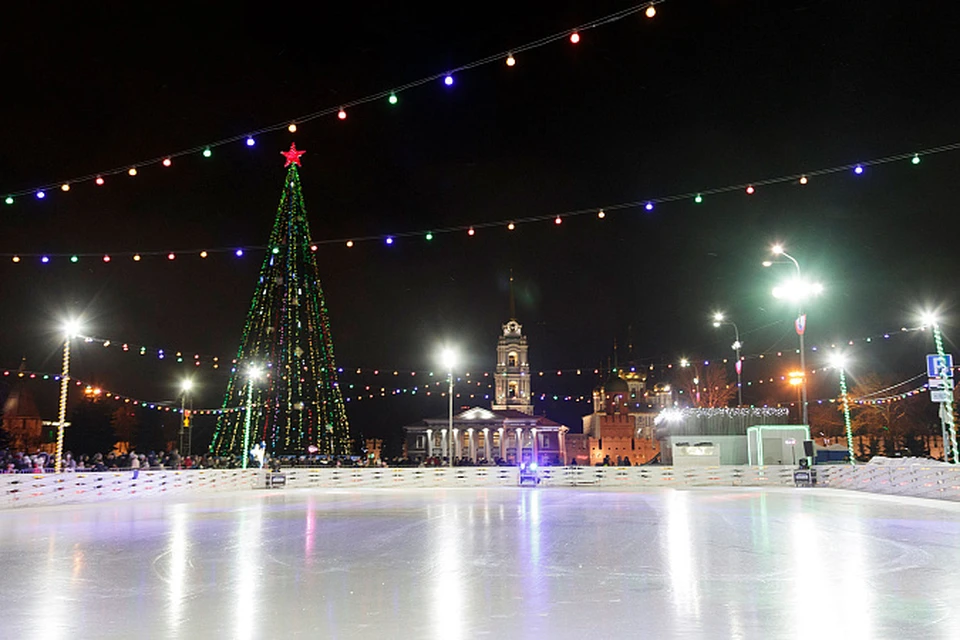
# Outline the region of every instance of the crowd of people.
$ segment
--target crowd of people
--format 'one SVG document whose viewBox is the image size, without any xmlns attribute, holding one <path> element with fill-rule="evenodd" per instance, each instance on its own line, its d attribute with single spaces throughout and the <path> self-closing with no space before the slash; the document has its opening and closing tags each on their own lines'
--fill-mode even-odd
<svg viewBox="0 0 960 640">
<path fill-rule="evenodd" d="M 69 451 L 64 453 L 61 468 L 66 472 L 141 470 L 232 469 L 243 467 L 240 455 L 220 455 L 202 454 L 181 456 L 176 448 L 169 451 L 140 453 L 133 451 L 123 454 L 114 453 L 75 456 Z M 401 467 L 444 467 L 449 465 L 448 458 L 432 457 L 426 459 L 399 457 L 386 460 L 371 461 L 359 456 L 288 455 L 275 457 L 268 456 L 262 461 L 251 458 L 247 465 L 254 467 L 321 467 L 330 466 L 343 467 L 366 466 Z M 0 473 L 42 473 L 54 471 L 55 466 L 54 455 L 40 451 L 33 454 L 0 448 Z M 501 459 L 472 461 L 468 458 L 454 460 L 454 466 L 513 466 L 514 463 Z M 630 459 L 618 457 L 615 461 L 608 456 L 596 466 L 631 466 Z M 570 464 L 577 465 L 575 458 Z"/>
<path fill-rule="evenodd" d="M 62 470 L 69 472 L 136 470 L 223 469 L 242 467 L 239 456 L 215 456 L 207 454 L 181 456 L 176 448 L 168 452 L 155 452 L 139 453 L 132 451 L 125 454 L 109 453 L 105 455 L 101 453 L 75 456 L 69 451 L 64 453 L 61 466 Z M 40 451 L 32 454 L 24 452 L 0 449 L 0 473 L 42 473 L 54 471 L 55 466 L 55 455 Z"/>
</svg>

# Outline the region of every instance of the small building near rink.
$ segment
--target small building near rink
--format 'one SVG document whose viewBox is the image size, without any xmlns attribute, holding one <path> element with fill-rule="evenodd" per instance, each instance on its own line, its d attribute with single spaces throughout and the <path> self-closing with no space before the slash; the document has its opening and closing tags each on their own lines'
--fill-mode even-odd
<svg viewBox="0 0 960 640">
<path fill-rule="evenodd" d="M 453 415 L 454 460 L 458 464 L 518 464 L 522 461 L 535 461 L 540 465 L 561 465 L 566 459 L 565 440 L 568 428 L 543 416 L 530 415 L 514 410 L 492 410 L 481 407 L 473 407 Z M 424 419 L 416 424 L 405 426 L 405 454 L 408 459 L 418 462 L 441 464 L 448 455 L 449 416 Z"/>
<path fill-rule="evenodd" d="M 789 425 L 789 409 L 776 407 L 743 407 L 739 408 L 671 408 L 663 410 L 656 418 L 655 437 L 659 441 L 663 464 L 677 466 L 756 465 L 776 465 L 793 464 L 812 455 L 813 444 L 809 439 L 809 428 L 804 425 Z"/>
</svg>

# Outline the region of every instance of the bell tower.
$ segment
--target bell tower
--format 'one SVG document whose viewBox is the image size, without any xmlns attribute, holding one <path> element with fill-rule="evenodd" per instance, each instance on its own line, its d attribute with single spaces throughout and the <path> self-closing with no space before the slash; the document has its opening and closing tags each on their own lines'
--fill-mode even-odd
<svg viewBox="0 0 960 640">
<path fill-rule="evenodd" d="M 495 397 L 492 406 L 492 410 L 515 410 L 533 416 L 533 405 L 530 386 L 530 372 L 527 341 L 522 332 L 522 326 L 516 319 L 513 285 L 513 277 L 511 273 L 510 282 L 510 318 L 502 327 L 502 334 L 498 339 L 495 381 Z"/>
</svg>

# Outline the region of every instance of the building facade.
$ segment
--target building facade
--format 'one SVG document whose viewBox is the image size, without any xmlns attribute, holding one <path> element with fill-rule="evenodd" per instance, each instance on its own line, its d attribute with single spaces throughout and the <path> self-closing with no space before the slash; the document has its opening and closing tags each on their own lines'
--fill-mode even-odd
<svg viewBox="0 0 960 640">
<path fill-rule="evenodd" d="M 453 458 L 459 464 L 517 464 L 522 461 L 535 461 L 541 465 L 561 465 L 566 459 L 566 436 L 568 428 L 543 416 L 534 416 L 514 410 L 492 410 L 481 407 L 473 407 L 453 415 Z M 449 415 L 425 420 L 405 427 L 405 456 L 413 461 L 438 464 L 448 460 L 450 429 Z"/>
<path fill-rule="evenodd" d="M 8 437 L 11 450 L 18 451 L 33 452 L 44 449 L 43 422 L 31 393 L 22 385 L 16 385 L 11 391 L 3 405 L 2 426 Z"/>
<path fill-rule="evenodd" d="M 449 416 L 430 418 L 404 427 L 404 454 L 409 459 L 425 463 L 440 464 L 449 460 L 452 437 L 453 457 L 458 464 L 516 464 L 527 461 L 535 461 L 541 465 L 561 465 L 567 462 L 566 440 L 569 428 L 542 416 L 534 415 L 527 341 L 516 318 L 511 276 L 510 319 L 502 325 L 502 332 L 498 339 L 495 373 L 495 393 L 489 409 L 480 406 L 467 408 L 453 416 L 452 433 Z"/>
<path fill-rule="evenodd" d="M 615 367 L 608 380 L 593 392 L 594 412 L 583 417 L 583 443 L 578 443 L 576 455 L 571 457 L 571 462 L 588 465 L 607 464 L 641 464 L 653 461 L 660 452 L 659 442 L 654 438 L 654 419 L 660 411 L 646 402 L 645 375 L 631 371 L 625 376 Z"/>
</svg>

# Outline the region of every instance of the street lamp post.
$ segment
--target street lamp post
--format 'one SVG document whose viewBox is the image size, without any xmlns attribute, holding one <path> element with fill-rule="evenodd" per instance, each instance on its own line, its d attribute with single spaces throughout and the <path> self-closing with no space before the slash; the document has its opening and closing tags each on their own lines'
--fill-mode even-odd
<svg viewBox="0 0 960 640">
<path fill-rule="evenodd" d="M 838 354 L 833 357 L 833 366 L 838 369 L 844 419 L 845 431 L 850 464 L 855 464 L 852 428 L 850 415 L 848 394 L 845 375 L 845 358 Z"/>
<path fill-rule="evenodd" d="M 190 439 L 189 435 L 190 431 L 188 427 L 186 413 L 186 396 L 193 387 L 193 383 L 191 379 L 187 378 L 181 382 L 181 400 L 180 423 L 180 442 L 179 444 L 181 455 L 186 456 L 190 455 Z"/>
<path fill-rule="evenodd" d="M 252 412 L 252 395 L 254 382 L 260 377 L 261 372 L 258 366 L 249 366 L 248 373 L 247 396 L 243 437 L 242 464 L 243 469 L 248 468 L 249 448 L 249 442 Z"/>
<path fill-rule="evenodd" d="M 799 337 L 800 353 L 800 367 L 804 374 L 801 388 L 802 424 L 808 424 L 808 402 L 805 357 L 804 336 L 806 324 L 806 318 L 803 311 L 803 299 L 810 294 L 816 294 L 822 292 L 822 286 L 818 284 L 808 284 L 803 281 L 800 266 L 796 259 L 784 251 L 781 245 L 773 245 L 772 254 L 788 259 L 795 266 L 797 274 L 797 281 L 786 287 L 776 287 L 773 292 L 775 297 L 795 297 L 798 305 L 798 314 L 795 327 Z M 771 266 L 775 262 L 765 261 L 762 266 Z"/>
<path fill-rule="evenodd" d="M 55 461 L 55 472 L 60 473 L 62 469 L 62 460 L 66 421 L 66 411 L 69 385 L 70 345 L 72 338 L 78 334 L 80 327 L 78 320 L 69 320 L 63 326 L 64 333 L 63 354 L 58 421 L 58 426 Z"/>
<path fill-rule="evenodd" d="M 941 367 L 939 373 L 945 395 L 945 400 L 941 404 L 940 414 L 944 455 L 944 462 L 950 462 L 952 457 L 954 465 L 960 463 L 960 452 L 958 446 L 952 401 L 953 393 L 950 384 L 950 372 L 945 367 Z M 945 361 L 946 356 L 938 320 L 932 313 L 925 313 L 924 318 L 924 326 L 928 325 L 932 327 L 938 357 Z"/>
<path fill-rule="evenodd" d="M 743 406 L 742 395 L 742 378 L 741 380 L 742 364 L 741 355 L 742 343 L 740 339 L 738 327 L 734 322 L 725 320 L 725 316 L 721 311 L 714 314 L 713 323 L 715 328 L 724 325 L 729 325 L 733 327 L 735 332 L 735 342 L 730 346 L 735 350 L 737 359 L 735 366 L 737 377 L 738 403 L 738 407 Z"/>
<path fill-rule="evenodd" d="M 449 409 L 448 432 L 448 444 L 449 466 L 453 466 L 455 448 L 454 441 L 453 423 L 454 395 L 454 381 L 453 370 L 456 364 L 456 353 L 451 349 L 448 348 L 443 350 L 441 357 L 443 365 L 448 370 L 448 389 Z"/>
</svg>

